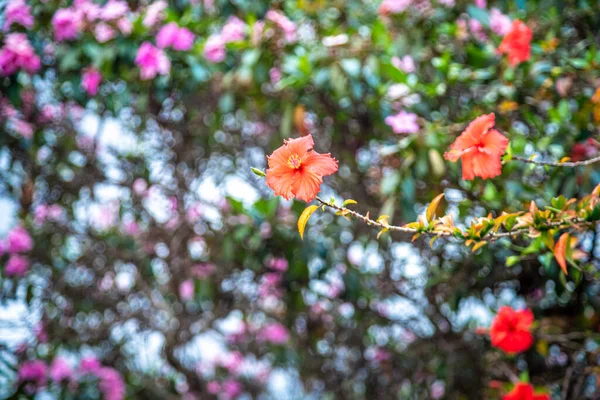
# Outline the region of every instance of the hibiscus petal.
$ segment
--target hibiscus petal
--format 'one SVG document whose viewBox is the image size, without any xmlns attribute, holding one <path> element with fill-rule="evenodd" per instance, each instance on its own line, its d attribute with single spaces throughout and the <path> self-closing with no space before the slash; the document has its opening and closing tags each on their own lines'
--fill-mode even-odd
<svg viewBox="0 0 600 400">
<path fill-rule="evenodd" d="M 502 165 L 501 162 L 500 155 L 494 154 L 490 154 L 482 152 L 475 152 L 472 161 L 472 168 L 474 175 L 486 179 L 495 177 L 501 174 Z M 463 173 L 464 171 L 464 164 L 463 165 Z"/>
<path fill-rule="evenodd" d="M 311 134 L 300 138 L 293 139 L 289 139 L 285 141 L 285 145 L 289 150 L 292 154 L 297 154 L 300 158 L 304 158 L 310 150 L 314 147 L 314 142 Z"/>
<path fill-rule="evenodd" d="M 283 196 L 287 201 L 293 197 L 293 191 L 292 186 L 297 175 L 299 175 L 299 172 L 284 165 L 275 168 L 271 168 L 266 171 L 266 181 L 268 186 L 273 190 L 275 195 Z"/>
<path fill-rule="evenodd" d="M 268 164 L 269 168 L 276 168 L 285 166 L 289 168 L 288 163 L 289 158 L 292 154 L 289 148 L 285 144 L 271 154 L 273 155 L 267 156 Z"/>
<path fill-rule="evenodd" d="M 462 151 L 479 144 L 483 135 L 495 125 L 495 116 L 494 112 L 489 114 L 480 116 L 471 122 L 463 132 L 450 147 L 451 150 Z"/>
<path fill-rule="evenodd" d="M 302 162 L 305 167 L 309 169 L 313 172 L 321 176 L 325 176 L 330 175 L 334 173 L 338 170 L 338 161 L 331 157 L 329 153 L 325 154 L 321 154 L 311 151 Z"/>
<path fill-rule="evenodd" d="M 314 199 L 320 190 L 320 186 L 322 182 L 322 177 L 319 175 L 304 167 L 301 172 L 296 175 L 292 184 L 292 193 L 299 199 L 304 201 L 308 203 Z"/>
<path fill-rule="evenodd" d="M 475 152 L 470 152 L 462 155 L 462 180 L 472 180 L 475 178 L 474 165 Z"/>
<path fill-rule="evenodd" d="M 495 129 L 491 129 L 484 135 L 481 140 L 484 146 L 485 151 L 489 154 L 493 154 L 499 157 L 503 154 L 507 147 L 509 142 L 507 138 Z"/>
</svg>

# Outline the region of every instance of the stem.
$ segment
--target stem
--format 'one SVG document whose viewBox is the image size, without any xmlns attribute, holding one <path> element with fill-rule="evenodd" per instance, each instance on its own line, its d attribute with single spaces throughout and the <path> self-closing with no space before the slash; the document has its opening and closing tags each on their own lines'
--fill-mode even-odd
<svg viewBox="0 0 600 400">
<path fill-rule="evenodd" d="M 426 236 L 450 237 L 455 235 L 448 232 L 419 232 L 417 229 L 400 226 L 390 225 L 386 223 L 378 222 L 366 216 L 342 206 L 337 205 L 326 201 L 317 196 L 316 200 L 322 205 L 337 211 L 342 212 L 346 215 L 350 215 L 370 226 L 375 226 L 386 230 L 415 234 L 419 233 Z M 580 218 L 575 218 L 567 221 L 558 221 L 550 222 L 543 226 L 537 228 L 544 228 L 551 229 L 553 228 L 564 229 L 572 227 L 579 227 L 593 225 L 600 221 L 585 221 Z M 524 234 L 530 231 L 529 227 L 515 229 L 511 231 L 497 233 L 492 230 L 478 240 L 482 241 L 494 241 L 503 238 Z"/>
<path fill-rule="evenodd" d="M 582 161 L 574 162 L 564 162 L 540 161 L 533 160 L 526 158 L 518 156 L 512 156 L 512 160 L 520 161 L 526 163 L 558 167 L 572 167 L 585 166 L 593 164 L 600 161 L 600 156 L 590 159 Z"/>
</svg>

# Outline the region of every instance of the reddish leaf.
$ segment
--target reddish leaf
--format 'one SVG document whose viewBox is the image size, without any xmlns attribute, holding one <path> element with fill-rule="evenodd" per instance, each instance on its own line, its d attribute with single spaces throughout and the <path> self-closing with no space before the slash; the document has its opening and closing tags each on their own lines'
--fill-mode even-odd
<svg viewBox="0 0 600 400">
<path fill-rule="evenodd" d="M 568 275 L 567 267 L 566 262 L 566 257 L 567 247 L 569 243 L 569 239 L 570 237 L 568 233 L 563 233 L 558 240 L 554 248 L 554 254 L 557 261 L 559 265 L 565 274 Z"/>
</svg>

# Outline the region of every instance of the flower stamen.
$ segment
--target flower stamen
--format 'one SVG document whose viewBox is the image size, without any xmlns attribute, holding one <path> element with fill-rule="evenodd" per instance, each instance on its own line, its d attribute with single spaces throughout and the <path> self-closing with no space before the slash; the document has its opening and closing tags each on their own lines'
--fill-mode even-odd
<svg viewBox="0 0 600 400">
<path fill-rule="evenodd" d="M 302 164 L 302 160 L 301 159 L 298 155 L 294 154 L 292 154 L 288 159 L 287 165 L 291 168 L 294 169 L 298 169 L 300 168 Z"/>
</svg>

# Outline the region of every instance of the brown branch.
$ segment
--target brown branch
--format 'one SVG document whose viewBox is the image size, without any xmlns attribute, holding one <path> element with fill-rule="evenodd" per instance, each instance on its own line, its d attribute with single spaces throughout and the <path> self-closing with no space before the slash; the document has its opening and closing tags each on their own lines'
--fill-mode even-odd
<svg viewBox="0 0 600 400">
<path fill-rule="evenodd" d="M 512 156 L 511 160 L 520 161 L 526 163 L 534 164 L 539 165 L 543 165 L 557 167 L 572 167 L 585 166 L 600 162 L 600 156 L 590 159 L 582 161 L 574 162 L 562 162 L 542 161 L 538 161 L 531 159 L 518 156 Z"/>
<path fill-rule="evenodd" d="M 420 234 L 425 236 L 450 237 L 455 236 L 449 232 L 438 232 L 430 231 L 420 232 L 418 229 L 401 226 L 390 225 L 385 222 L 379 222 L 357 212 L 344 207 L 336 205 L 325 201 L 319 197 L 315 199 L 322 205 L 342 213 L 345 215 L 350 215 L 370 226 L 374 226 L 391 231 L 415 234 Z M 590 226 L 596 224 L 600 221 L 586 221 L 580 218 L 576 218 L 566 221 L 556 221 L 550 222 L 543 226 L 537 227 L 550 229 L 554 228 L 563 229 L 574 227 Z M 494 241 L 503 238 L 515 236 L 530 232 L 530 227 L 525 227 L 499 233 L 492 231 L 489 232 L 479 239 L 481 241 Z"/>
</svg>

